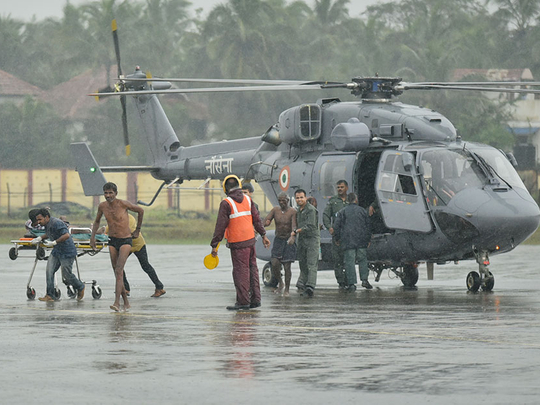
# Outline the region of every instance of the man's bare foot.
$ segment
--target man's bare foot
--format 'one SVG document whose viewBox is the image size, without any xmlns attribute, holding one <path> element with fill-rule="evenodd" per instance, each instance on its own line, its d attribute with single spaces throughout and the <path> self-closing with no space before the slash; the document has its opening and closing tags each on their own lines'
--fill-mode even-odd
<svg viewBox="0 0 540 405">
<path fill-rule="evenodd" d="M 281 295 L 283 291 L 284 287 L 283 281 L 282 283 L 281 281 L 278 285 L 278 286 L 273 292 L 276 294 Z"/>
<path fill-rule="evenodd" d="M 131 307 L 128 303 L 127 305 L 124 305 L 124 312 L 128 312 Z"/>
<path fill-rule="evenodd" d="M 115 312 L 119 312 L 119 306 L 115 304 L 114 304 L 110 306 L 110 309 L 114 310 Z"/>
<path fill-rule="evenodd" d="M 283 296 L 285 297 L 289 297 L 290 296 L 289 291 L 290 290 L 286 290 L 283 292 Z"/>
</svg>

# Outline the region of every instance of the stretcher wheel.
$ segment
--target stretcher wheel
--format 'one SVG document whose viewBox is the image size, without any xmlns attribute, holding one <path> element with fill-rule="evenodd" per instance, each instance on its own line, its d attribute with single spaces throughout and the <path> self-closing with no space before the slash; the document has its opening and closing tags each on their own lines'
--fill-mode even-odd
<svg viewBox="0 0 540 405">
<path fill-rule="evenodd" d="M 100 287 L 96 285 L 97 286 L 92 286 L 92 295 L 94 299 L 100 299 L 102 295 L 102 291 Z"/>
<path fill-rule="evenodd" d="M 13 247 L 9 250 L 9 258 L 12 260 L 16 260 L 18 256 L 17 248 Z"/>
<path fill-rule="evenodd" d="M 69 298 L 74 298 L 77 294 L 77 293 L 73 287 L 72 285 L 68 285 L 67 288 L 67 294 Z"/>
<path fill-rule="evenodd" d="M 36 252 L 36 258 L 37 256 L 38 260 L 42 260 L 45 259 L 46 255 L 45 249 L 43 247 L 39 246 L 38 245 Z"/>
<path fill-rule="evenodd" d="M 59 300 L 61 297 L 61 290 L 59 288 L 55 288 L 55 300 Z"/>
<path fill-rule="evenodd" d="M 34 288 L 30 287 L 27 287 L 27 289 L 26 294 L 28 299 L 33 300 L 34 300 L 36 296 L 36 292 L 35 292 Z"/>
</svg>

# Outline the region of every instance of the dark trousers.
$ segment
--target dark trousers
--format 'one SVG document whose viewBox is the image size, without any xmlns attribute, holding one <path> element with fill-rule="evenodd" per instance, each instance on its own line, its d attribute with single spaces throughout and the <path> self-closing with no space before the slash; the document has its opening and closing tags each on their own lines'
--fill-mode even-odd
<svg viewBox="0 0 540 405">
<path fill-rule="evenodd" d="M 231 249 L 231 256 L 233 267 L 233 278 L 236 291 L 236 303 L 239 305 L 248 305 L 252 303 L 261 303 L 261 296 L 259 280 L 259 276 L 255 253 L 255 246 L 238 249 Z"/>
<path fill-rule="evenodd" d="M 148 256 L 145 244 L 139 251 L 133 252 L 137 258 L 144 272 L 146 272 L 154 284 L 156 289 L 163 289 L 163 285 L 159 279 L 156 272 L 148 260 Z M 124 272 L 124 285 L 126 290 L 131 291 L 129 283 L 127 279 L 125 271 Z"/>
</svg>

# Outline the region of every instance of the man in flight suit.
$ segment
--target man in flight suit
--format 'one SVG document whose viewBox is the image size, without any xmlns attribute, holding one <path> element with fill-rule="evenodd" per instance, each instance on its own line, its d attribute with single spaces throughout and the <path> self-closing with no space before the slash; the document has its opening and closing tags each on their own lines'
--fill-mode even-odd
<svg viewBox="0 0 540 405">
<path fill-rule="evenodd" d="M 295 193 L 295 197 L 298 208 L 296 215 L 297 229 L 290 234 L 297 237 L 297 258 L 299 262 L 300 274 L 296 285 L 303 293 L 309 297 L 313 296 L 316 284 L 320 244 L 320 234 L 318 220 L 318 213 L 315 207 L 307 202 L 305 190 L 297 189 Z"/>
<path fill-rule="evenodd" d="M 233 278 L 236 290 L 236 301 L 234 305 L 227 306 L 227 310 L 247 310 L 261 306 L 261 296 L 258 271 L 255 253 L 255 229 L 263 238 L 263 244 L 267 249 L 270 245 L 270 241 L 266 236 L 266 232 L 261 222 L 259 214 L 250 197 L 242 192 L 241 183 L 238 177 L 234 175 L 228 175 L 223 182 L 223 188 L 227 197 L 220 204 L 214 233 L 211 243 L 213 257 L 217 256 L 217 245 L 224 237 L 227 230 L 227 244 L 230 249 L 233 266 Z"/>
<path fill-rule="evenodd" d="M 331 197 L 327 204 L 323 213 L 323 224 L 326 229 L 328 229 L 332 237 L 332 259 L 335 276 L 339 286 L 340 290 L 346 289 L 347 285 L 345 275 L 344 260 L 343 251 L 340 249 L 334 236 L 334 221 L 336 220 L 336 216 L 339 211 L 349 204 L 347 201 L 348 185 L 347 180 L 340 180 L 336 183 L 337 187 L 337 195 Z"/>
</svg>

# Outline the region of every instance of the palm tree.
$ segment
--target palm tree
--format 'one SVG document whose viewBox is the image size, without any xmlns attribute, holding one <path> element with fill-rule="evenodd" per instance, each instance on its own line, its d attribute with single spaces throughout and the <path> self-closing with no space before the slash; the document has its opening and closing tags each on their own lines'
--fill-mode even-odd
<svg viewBox="0 0 540 405">
<path fill-rule="evenodd" d="M 175 65 L 180 64 L 180 57 L 182 53 L 181 45 L 185 34 L 192 24 L 188 11 L 191 4 L 188 0 L 147 0 L 146 5 L 143 10 L 141 19 L 136 30 L 139 42 L 138 45 L 142 52 L 139 52 L 139 64 L 155 71 L 162 75 L 169 74 L 175 70 Z"/>
<path fill-rule="evenodd" d="M 20 21 L 13 19 L 9 16 L 0 16 L 0 55 L 3 55 L 0 59 L 0 69 L 10 72 L 15 72 L 17 67 L 21 64 L 22 61 L 26 62 L 26 50 L 23 44 L 23 30 L 24 24 Z"/>
<path fill-rule="evenodd" d="M 114 49 L 111 37 L 111 22 L 114 18 L 121 22 L 121 26 L 125 28 L 124 32 L 136 32 L 136 22 L 139 18 L 142 7 L 140 3 L 134 3 L 127 0 L 119 2 L 116 0 L 103 0 L 85 4 L 81 6 L 82 13 L 86 20 L 88 40 L 94 45 L 93 52 L 93 60 L 94 66 L 103 66 L 107 71 L 107 77 L 110 77 L 110 66 L 116 64 L 116 58 L 114 53 Z M 132 57 L 134 53 L 133 50 L 136 46 L 130 40 L 131 36 L 122 36 L 121 41 L 122 58 L 127 59 L 128 64 L 136 65 Z"/>
</svg>

